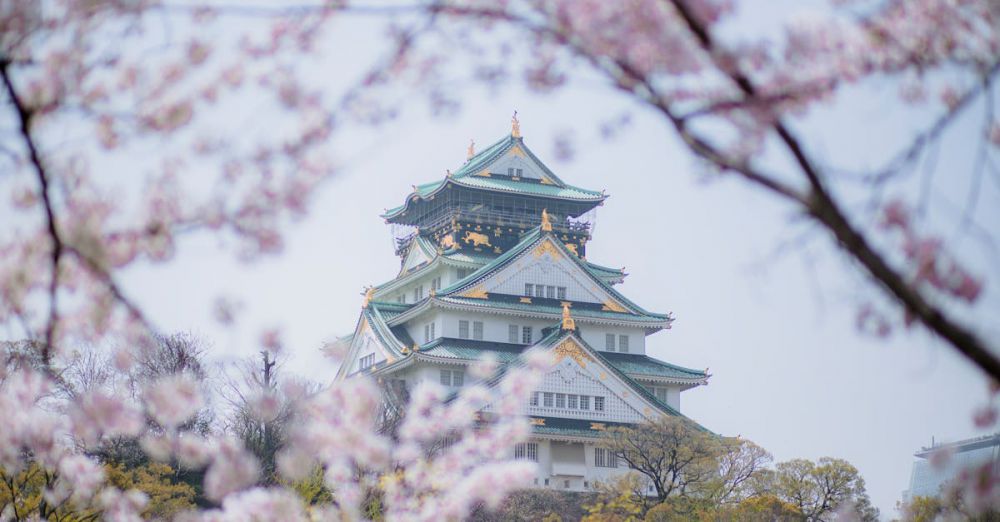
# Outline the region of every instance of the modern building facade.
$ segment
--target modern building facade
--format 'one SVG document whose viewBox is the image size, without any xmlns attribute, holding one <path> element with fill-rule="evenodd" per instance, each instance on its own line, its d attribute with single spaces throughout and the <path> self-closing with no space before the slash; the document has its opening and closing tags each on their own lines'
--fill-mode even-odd
<svg viewBox="0 0 1000 522">
<path fill-rule="evenodd" d="M 515 456 L 539 462 L 538 486 L 581 492 L 625 468 L 595 444 L 603 429 L 661 415 L 680 415 L 682 392 L 707 383 L 708 372 L 680 367 L 646 355 L 646 337 L 671 326 L 671 315 L 647 311 L 614 289 L 627 277 L 625 271 L 589 262 L 586 255 L 595 209 L 606 201 L 606 194 L 573 186 L 562 181 L 527 148 L 515 117 L 510 134 L 477 154 L 471 147 L 466 163 L 440 180 L 414 187 L 403 204 L 382 215 L 394 227 L 401 270 L 392 280 L 369 289 L 339 378 L 367 372 L 406 390 L 421 381 L 433 381 L 455 389 L 469 384 L 468 366 L 489 352 L 502 363 L 514 363 L 528 347 L 538 346 L 555 351 L 557 363 L 523 409 L 533 423 L 533 440 L 516 448 Z"/>
<path fill-rule="evenodd" d="M 931 446 L 922 448 L 914 455 L 916 459 L 913 464 L 909 488 L 903 494 L 904 503 L 916 497 L 937 497 L 962 471 L 978 467 L 991 462 L 994 470 L 1000 473 L 1000 432 L 990 435 L 967 439 L 949 443 L 935 443 L 933 440 Z M 936 454 L 940 454 L 941 458 L 933 458 Z"/>
</svg>

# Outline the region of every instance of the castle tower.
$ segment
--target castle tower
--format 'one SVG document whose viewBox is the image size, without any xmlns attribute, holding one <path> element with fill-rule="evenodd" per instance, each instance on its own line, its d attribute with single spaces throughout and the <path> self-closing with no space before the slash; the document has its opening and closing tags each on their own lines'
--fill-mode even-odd
<svg viewBox="0 0 1000 522">
<path fill-rule="evenodd" d="M 524 408 L 534 428 L 533 441 L 517 446 L 516 456 L 539 461 L 538 486 L 574 491 L 588 490 L 594 483 L 626 470 L 595 444 L 603 429 L 614 425 L 633 424 L 657 415 L 680 415 L 680 393 L 707 382 L 707 372 L 679 367 L 646 355 L 645 337 L 671 326 L 671 315 L 648 312 L 613 288 L 627 277 L 624 271 L 595 264 L 586 259 L 586 245 L 591 239 L 594 210 L 606 200 L 606 194 L 565 184 L 527 148 L 515 118 L 511 134 L 477 153 L 471 144 L 466 163 L 440 180 L 413 187 L 404 204 L 382 214 L 395 230 L 401 271 L 391 280 L 369 290 L 338 379 L 365 372 L 393 382 L 403 391 L 426 379 L 455 389 L 467 384 L 466 367 L 490 352 L 503 364 L 514 362 L 532 345 L 552 350 L 558 361 Z"/>
</svg>

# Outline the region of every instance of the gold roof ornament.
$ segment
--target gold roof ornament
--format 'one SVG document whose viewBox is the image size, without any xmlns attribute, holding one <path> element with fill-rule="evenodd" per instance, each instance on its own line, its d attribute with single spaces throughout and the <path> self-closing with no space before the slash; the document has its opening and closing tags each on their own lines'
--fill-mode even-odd
<svg viewBox="0 0 1000 522">
<path fill-rule="evenodd" d="M 552 231 L 552 225 L 548 214 L 547 209 L 543 209 L 541 216 L 541 231 Z"/>
<path fill-rule="evenodd" d="M 570 304 L 567 302 L 563 302 L 562 315 L 562 330 L 576 330 L 575 321 L 571 316 L 569 308 Z"/>
<path fill-rule="evenodd" d="M 511 136 L 515 138 L 520 138 L 521 136 L 519 121 L 517 117 L 517 111 L 515 110 L 512 117 L 511 121 L 512 125 Z"/>
<path fill-rule="evenodd" d="M 374 291 L 374 286 L 370 286 L 365 289 L 363 305 L 363 308 L 368 308 L 369 304 L 373 299 Z"/>
<path fill-rule="evenodd" d="M 467 159 L 471 159 L 475 154 L 475 144 L 474 140 L 470 140 L 470 143 L 467 152 Z"/>
</svg>

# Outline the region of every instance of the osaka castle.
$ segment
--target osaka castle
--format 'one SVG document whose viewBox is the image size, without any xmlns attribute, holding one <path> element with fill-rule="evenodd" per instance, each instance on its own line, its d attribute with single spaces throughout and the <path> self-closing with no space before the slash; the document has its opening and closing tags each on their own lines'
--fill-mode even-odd
<svg viewBox="0 0 1000 522">
<path fill-rule="evenodd" d="M 467 368 L 488 353 L 504 364 L 515 363 L 530 346 L 554 351 L 557 362 L 523 408 L 533 427 L 532 439 L 516 447 L 514 456 L 538 461 L 537 486 L 580 492 L 627 469 L 598 444 L 602 430 L 662 415 L 680 416 L 681 392 L 707 383 L 708 373 L 678 366 L 646 355 L 646 337 L 672 326 L 672 315 L 647 311 L 614 288 L 626 279 L 626 272 L 589 261 L 587 254 L 595 211 L 609 196 L 565 183 L 526 146 L 515 117 L 510 135 L 476 153 L 470 145 L 466 162 L 440 180 L 414 186 L 401 205 L 385 212 L 382 217 L 394 227 L 400 268 L 395 278 L 367 290 L 362 311 L 337 379 L 366 372 L 404 391 L 425 380 L 455 389 L 472 383 Z"/>
</svg>

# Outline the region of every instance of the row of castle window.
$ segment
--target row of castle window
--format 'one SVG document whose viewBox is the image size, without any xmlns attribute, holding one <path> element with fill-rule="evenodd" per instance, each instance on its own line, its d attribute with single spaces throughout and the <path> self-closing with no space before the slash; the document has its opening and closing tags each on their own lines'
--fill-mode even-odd
<svg viewBox="0 0 1000 522">
<path fill-rule="evenodd" d="M 483 340 L 484 332 L 484 324 L 480 321 L 472 321 L 472 334 L 471 338 L 477 340 Z M 466 320 L 459 320 L 459 338 L 464 339 L 470 339 L 470 329 L 469 331 L 470 322 Z"/>
<path fill-rule="evenodd" d="M 624 353 L 629 353 L 629 337 L 626 335 L 618 335 L 617 338 L 618 342 L 617 347 L 617 351 Z M 610 352 L 616 352 L 616 336 L 613 334 L 606 334 L 606 350 Z"/>
<path fill-rule="evenodd" d="M 440 383 L 445 386 L 463 387 L 464 383 L 464 372 L 460 370 L 446 370 L 442 369 L 440 372 Z"/>
<path fill-rule="evenodd" d="M 368 368 L 374 365 L 375 361 L 375 354 L 371 353 L 360 358 L 359 363 L 359 370 L 363 370 Z"/>
<path fill-rule="evenodd" d="M 530 460 L 538 463 L 538 443 L 519 443 L 515 445 L 514 454 L 514 458 L 518 459 Z"/>
<path fill-rule="evenodd" d="M 550 408 L 578 410 L 590 410 L 591 400 L 593 400 L 593 410 L 599 412 L 605 411 L 605 397 L 547 392 L 534 392 L 530 399 L 530 406 Z"/>
<path fill-rule="evenodd" d="M 611 449 L 598 448 L 594 448 L 594 467 L 618 468 L 618 461 L 617 456 Z M 515 445 L 514 452 L 514 459 L 528 460 L 538 462 L 538 443 L 519 443 Z"/>
<path fill-rule="evenodd" d="M 524 296 L 531 297 L 561 299 L 566 299 L 566 287 L 560 286 L 546 285 L 526 283 L 525 285 Z"/>
<path fill-rule="evenodd" d="M 424 286 L 422 285 L 412 289 L 413 302 L 416 303 L 424 298 Z M 431 280 L 431 291 L 436 292 L 442 288 L 441 277 L 436 277 Z M 397 297 L 397 302 L 401 304 L 407 304 L 407 294 L 404 292 Z"/>
<path fill-rule="evenodd" d="M 611 449 L 595 448 L 595 467 L 601 467 L 614 468 L 618 467 L 617 456 Z"/>
</svg>

